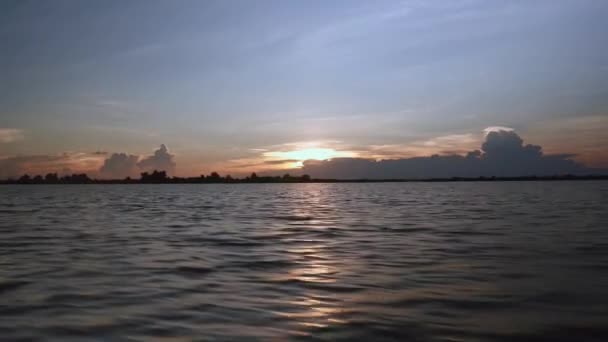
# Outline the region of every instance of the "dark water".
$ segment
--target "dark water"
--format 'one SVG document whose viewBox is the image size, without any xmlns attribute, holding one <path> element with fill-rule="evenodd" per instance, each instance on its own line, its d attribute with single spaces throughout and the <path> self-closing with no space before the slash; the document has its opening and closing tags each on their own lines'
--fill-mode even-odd
<svg viewBox="0 0 608 342">
<path fill-rule="evenodd" d="M 0 340 L 34 339 L 63 341 L 112 340 L 313 340 L 486 341 L 608 341 L 608 182 L 518 182 L 502 183 L 292 184 L 238 185 L 0 186 Z"/>
</svg>

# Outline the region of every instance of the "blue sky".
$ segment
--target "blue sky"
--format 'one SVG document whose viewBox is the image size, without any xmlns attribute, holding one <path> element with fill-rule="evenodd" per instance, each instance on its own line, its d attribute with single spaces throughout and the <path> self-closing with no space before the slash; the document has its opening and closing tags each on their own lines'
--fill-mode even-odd
<svg viewBox="0 0 608 342">
<path fill-rule="evenodd" d="M 599 0 L 509 1 L 54 1 L 3 1 L 0 6 L 0 157 L 43 155 L 84 155 L 99 151 L 146 155 L 165 143 L 176 158 L 178 173 L 188 174 L 215 169 L 229 170 L 251 165 L 273 153 L 312 147 L 354 152 L 358 155 L 378 158 L 444 152 L 432 149 L 434 139 L 452 138 L 444 149 L 463 151 L 483 140 L 482 131 L 488 126 L 504 126 L 516 129 L 528 142 L 541 143 L 547 152 L 578 153 L 585 162 L 604 165 L 608 106 L 608 2 Z M 564 137 L 575 137 L 566 145 Z"/>
</svg>

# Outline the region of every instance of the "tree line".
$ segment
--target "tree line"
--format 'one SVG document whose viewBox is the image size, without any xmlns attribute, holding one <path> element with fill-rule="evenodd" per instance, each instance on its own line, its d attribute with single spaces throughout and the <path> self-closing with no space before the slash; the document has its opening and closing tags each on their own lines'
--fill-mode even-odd
<svg viewBox="0 0 608 342">
<path fill-rule="evenodd" d="M 44 176 L 40 175 L 32 176 L 26 174 L 16 179 L 10 179 L 0 182 L 7 184 L 93 184 L 97 183 L 102 184 L 161 183 L 266 183 L 288 183 L 307 182 L 311 181 L 310 175 L 294 176 L 287 174 L 280 176 L 259 176 L 255 173 L 243 178 L 237 178 L 229 175 L 223 176 L 216 172 L 206 175 L 201 175 L 198 177 L 171 177 L 164 171 L 159 171 L 155 170 L 152 172 L 142 172 L 139 179 L 128 177 L 121 179 L 114 179 L 110 180 L 104 179 L 95 179 L 91 178 L 85 173 L 60 176 L 56 173 L 49 173 Z"/>
<path fill-rule="evenodd" d="M 49 173 L 44 176 L 40 175 L 32 176 L 26 174 L 17 179 L 1 180 L 0 184 L 162 184 L 166 183 L 173 184 L 224 183 L 304 183 L 308 182 L 327 183 L 350 182 L 458 182 L 481 181 L 542 181 L 565 180 L 608 180 L 608 175 L 563 175 L 541 176 L 505 177 L 461 177 L 417 179 L 350 179 L 346 180 L 336 179 L 313 179 L 309 175 L 293 176 L 286 174 L 282 176 L 259 176 L 255 173 L 243 178 L 237 178 L 229 175 L 223 176 L 216 172 L 206 175 L 201 175 L 197 177 L 171 177 L 164 171 L 155 170 L 151 172 L 142 172 L 139 179 L 128 177 L 121 179 L 92 179 L 85 173 L 60 176 L 56 173 Z"/>
</svg>

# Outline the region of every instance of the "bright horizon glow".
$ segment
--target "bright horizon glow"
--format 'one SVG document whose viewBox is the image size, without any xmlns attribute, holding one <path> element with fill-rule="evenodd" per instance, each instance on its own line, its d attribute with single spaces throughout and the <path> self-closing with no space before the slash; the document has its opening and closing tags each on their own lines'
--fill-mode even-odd
<svg viewBox="0 0 608 342">
<path fill-rule="evenodd" d="M 305 149 L 301 149 L 289 151 L 282 151 L 268 152 L 264 153 L 264 157 L 273 159 L 274 160 L 284 160 L 292 166 L 298 168 L 303 166 L 303 162 L 307 160 L 319 160 L 317 161 L 327 160 L 340 157 L 356 157 L 357 153 L 350 151 L 340 151 L 330 148 L 309 148 Z"/>
</svg>

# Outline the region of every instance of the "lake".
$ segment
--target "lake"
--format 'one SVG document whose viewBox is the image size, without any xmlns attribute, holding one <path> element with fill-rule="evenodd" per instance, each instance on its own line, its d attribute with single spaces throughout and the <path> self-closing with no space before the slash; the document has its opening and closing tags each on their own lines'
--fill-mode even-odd
<svg viewBox="0 0 608 342">
<path fill-rule="evenodd" d="M 453 341 L 608 341 L 608 181 L 554 182 L 381 183 L 341 184 L 76 185 L 0 186 L 0 336 L 5 340 L 95 341 L 100 340 L 344 340 Z"/>
</svg>

